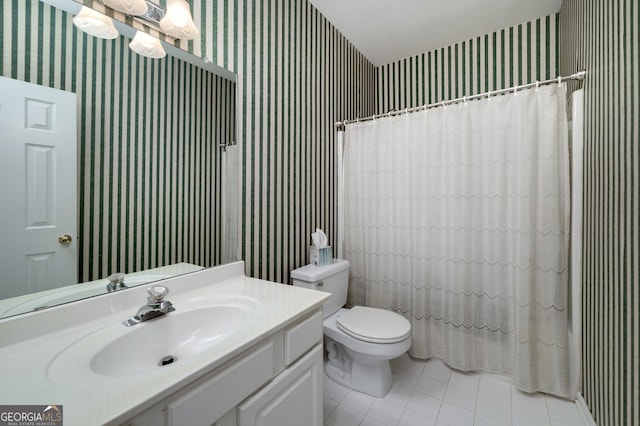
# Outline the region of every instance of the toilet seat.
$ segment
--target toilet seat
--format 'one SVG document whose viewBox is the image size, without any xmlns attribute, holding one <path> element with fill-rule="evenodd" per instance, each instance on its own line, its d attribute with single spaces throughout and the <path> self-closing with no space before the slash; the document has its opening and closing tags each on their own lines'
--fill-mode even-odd
<svg viewBox="0 0 640 426">
<path fill-rule="evenodd" d="M 374 343 L 395 343 L 407 339 L 411 331 L 411 325 L 405 318 L 394 312 L 382 309 L 360 306 L 355 306 L 336 319 L 336 324 L 339 330 L 352 337 L 362 341 Z"/>
</svg>

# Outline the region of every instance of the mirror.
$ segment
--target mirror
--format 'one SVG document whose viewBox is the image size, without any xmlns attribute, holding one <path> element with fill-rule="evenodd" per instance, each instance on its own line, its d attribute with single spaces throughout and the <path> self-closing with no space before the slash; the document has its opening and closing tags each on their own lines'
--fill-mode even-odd
<svg viewBox="0 0 640 426">
<path fill-rule="evenodd" d="M 121 35 L 112 41 L 94 38 L 76 29 L 70 21 L 81 5 L 71 0 L 25 0 L 0 9 L 4 30 L 0 35 L 2 76 L 75 93 L 77 97 L 77 232 L 73 233 L 70 245 L 77 244 L 77 283 L 57 283 L 54 288 L 38 288 L 38 282 L 1 283 L 0 317 L 19 314 L 107 292 L 108 276 L 117 272 L 125 273 L 125 286 L 132 286 L 236 260 L 237 225 L 238 155 L 235 140 L 235 75 L 163 42 L 168 55 L 162 59 L 150 59 L 137 55 L 127 47 L 135 30 L 115 21 Z M 1 200 L 10 199 L 10 182 L 3 182 Z M 18 286 L 17 294 L 8 290 L 10 285 Z"/>
</svg>

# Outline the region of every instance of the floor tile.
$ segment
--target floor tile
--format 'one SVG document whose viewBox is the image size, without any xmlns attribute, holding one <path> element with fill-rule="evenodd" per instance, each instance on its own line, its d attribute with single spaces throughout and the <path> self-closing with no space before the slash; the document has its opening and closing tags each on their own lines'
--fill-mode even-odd
<svg viewBox="0 0 640 426">
<path fill-rule="evenodd" d="M 482 388 L 481 384 L 477 400 L 476 409 L 476 413 L 483 416 L 488 417 L 496 421 L 507 424 L 511 424 L 511 394 L 507 390 L 506 395 L 498 393 L 492 393 Z"/>
<path fill-rule="evenodd" d="M 418 381 L 415 387 L 415 390 L 435 397 L 439 399 L 443 399 L 446 390 L 447 384 L 431 378 L 426 376 L 423 374 Z"/>
<path fill-rule="evenodd" d="M 367 413 L 377 398 L 363 393 L 351 390 L 347 394 L 342 400 L 341 404 L 358 411 L 363 413 Z"/>
<path fill-rule="evenodd" d="M 542 394 L 531 394 L 520 391 L 516 389 L 512 385 L 512 407 L 513 411 L 527 410 L 528 411 L 543 414 L 548 416 L 548 413 L 545 396 Z"/>
<path fill-rule="evenodd" d="M 557 421 L 562 424 L 572 425 L 573 424 L 579 424 L 582 422 L 582 418 L 578 409 L 575 403 L 570 401 L 565 400 L 551 396 L 546 396 L 546 399 L 549 415 L 552 421 Z"/>
<path fill-rule="evenodd" d="M 434 358 L 429 360 L 426 364 L 423 371 L 423 375 L 431 378 L 441 382 L 448 383 L 451 372 L 451 370 L 443 361 Z"/>
<path fill-rule="evenodd" d="M 358 426 L 364 417 L 364 414 L 357 411 L 349 408 L 340 404 L 334 410 L 329 417 L 325 421 L 325 426 Z"/>
<path fill-rule="evenodd" d="M 360 424 L 360 426 L 386 426 L 384 423 L 380 422 L 377 420 L 366 416 L 362 421 Z"/>
<path fill-rule="evenodd" d="M 328 419 L 330 415 L 337 406 L 338 402 L 334 400 L 327 397 L 324 397 L 323 402 L 323 417 L 324 419 Z"/>
<path fill-rule="evenodd" d="M 448 383 L 455 386 L 468 389 L 477 389 L 479 384 L 480 376 L 479 374 L 472 372 L 463 372 L 454 370 L 451 373 Z"/>
<path fill-rule="evenodd" d="M 431 426 L 435 425 L 436 421 L 435 419 L 428 417 L 416 412 L 409 409 L 405 409 L 398 423 L 398 426 Z"/>
<path fill-rule="evenodd" d="M 441 400 L 420 392 L 419 391 L 415 391 L 408 402 L 406 408 L 410 410 L 414 411 L 422 415 L 432 418 L 437 419 L 440 409 L 442 402 Z"/>
<path fill-rule="evenodd" d="M 388 426 L 545 426 L 580 426 L 585 425 L 575 403 L 544 394 L 530 394 L 516 390 L 513 385 L 497 376 L 463 372 L 452 370 L 440 360 L 415 360 L 406 355 L 396 361 L 393 386 L 385 398 L 378 398 L 348 389 L 325 377 L 323 411 L 326 426 Z"/>
<path fill-rule="evenodd" d="M 412 371 L 400 368 L 397 368 L 393 373 L 393 382 L 399 384 L 412 390 L 415 388 L 416 384 L 421 377 L 421 374 L 414 374 Z"/>
<path fill-rule="evenodd" d="M 476 414 L 475 419 L 474 426 L 506 426 L 510 425 L 510 421 L 506 423 L 503 423 L 493 419 L 480 415 Z"/>
<path fill-rule="evenodd" d="M 412 394 L 412 390 L 396 383 L 394 383 L 392 387 L 384 398 L 386 400 L 400 406 L 404 408 L 408 402 Z"/>
<path fill-rule="evenodd" d="M 396 425 L 403 413 L 403 408 L 397 405 L 387 401 L 383 399 L 377 399 L 372 406 L 368 412 L 367 416 L 371 417 L 378 421 L 391 426 Z"/>
<path fill-rule="evenodd" d="M 324 388 L 323 390 L 324 396 L 339 402 L 345 397 L 350 390 L 347 388 L 331 380 L 329 380 L 324 383 Z"/>
<path fill-rule="evenodd" d="M 452 426 L 473 426 L 474 420 L 474 412 L 457 406 L 455 405 L 444 402 L 441 407 L 437 421 Z"/>
<path fill-rule="evenodd" d="M 539 411 L 533 411 L 521 408 L 512 407 L 512 426 L 550 426 L 550 421 L 548 415 Z"/>
</svg>

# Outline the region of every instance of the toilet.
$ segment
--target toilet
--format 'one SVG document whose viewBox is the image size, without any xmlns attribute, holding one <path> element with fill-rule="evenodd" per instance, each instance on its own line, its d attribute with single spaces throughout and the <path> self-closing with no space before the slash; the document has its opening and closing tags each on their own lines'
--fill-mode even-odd
<svg viewBox="0 0 640 426">
<path fill-rule="evenodd" d="M 328 358 L 325 369 L 327 376 L 343 386 L 377 397 L 384 397 L 392 386 L 392 374 L 389 361 L 404 354 L 411 347 L 411 325 L 404 317 L 391 311 L 376 308 L 357 306 L 350 309 L 343 308 L 347 301 L 349 266 L 349 261 L 335 259 L 331 265 L 321 266 L 307 265 L 291 272 L 293 285 L 331 293 L 331 298 L 323 304 L 323 327 Z"/>
</svg>

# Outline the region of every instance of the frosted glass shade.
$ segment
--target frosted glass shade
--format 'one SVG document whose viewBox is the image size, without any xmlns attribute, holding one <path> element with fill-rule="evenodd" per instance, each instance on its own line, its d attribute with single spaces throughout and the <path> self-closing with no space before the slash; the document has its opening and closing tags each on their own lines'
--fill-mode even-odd
<svg viewBox="0 0 640 426">
<path fill-rule="evenodd" d="M 194 39 L 198 34 L 198 30 L 194 23 L 191 15 L 189 3 L 185 0 L 168 0 L 167 5 L 167 9 L 164 17 L 160 22 L 161 29 L 167 34 L 178 39 Z"/>
<path fill-rule="evenodd" d="M 161 58 L 167 55 L 158 39 L 146 33 L 139 31 L 137 31 L 133 40 L 129 43 L 129 47 L 135 52 L 143 56 L 151 58 Z"/>
<path fill-rule="evenodd" d="M 85 6 L 83 6 L 78 14 L 72 20 L 75 26 L 86 33 L 93 36 L 105 39 L 114 39 L 119 35 L 111 19 L 105 15 L 90 8 Z"/>
<path fill-rule="evenodd" d="M 104 4 L 114 9 L 125 13 L 129 15 L 144 15 L 147 11 L 148 7 L 145 0 L 102 0 Z"/>
</svg>

